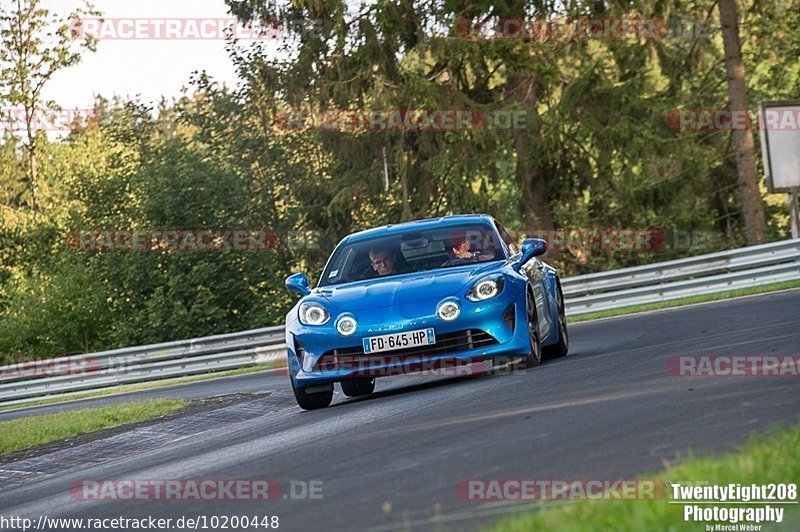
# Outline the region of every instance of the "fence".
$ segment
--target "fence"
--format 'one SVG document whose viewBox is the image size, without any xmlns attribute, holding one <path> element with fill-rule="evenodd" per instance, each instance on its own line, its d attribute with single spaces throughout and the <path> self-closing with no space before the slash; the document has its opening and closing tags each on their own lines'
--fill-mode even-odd
<svg viewBox="0 0 800 532">
<path fill-rule="evenodd" d="M 271 327 L 237 333 L 108 351 L 18 364 L 0 367 L 0 404 L 11 404 L 32 401 L 48 395 L 74 394 L 82 391 L 150 381 L 172 377 L 180 377 L 265 364 L 277 361 L 285 351 L 284 327 Z"/>
<path fill-rule="evenodd" d="M 800 279 L 800 238 L 761 245 L 641 266 L 578 276 L 562 280 L 562 287 L 567 306 L 567 315 L 576 315 L 634 305 L 664 301 L 695 295 L 701 295 L 795 279 Z"/>
</svg>

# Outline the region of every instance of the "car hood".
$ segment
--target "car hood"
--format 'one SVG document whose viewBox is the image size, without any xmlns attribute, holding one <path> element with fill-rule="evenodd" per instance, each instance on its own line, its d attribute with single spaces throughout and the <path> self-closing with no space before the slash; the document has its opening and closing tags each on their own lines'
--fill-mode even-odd
<svg viewBox="0 0 800 532">
<path fill-rule="evenodd" d="M 481 276 L 501 269 L 505 262 L 493 262 L 394 276 L 384 279 L 376 279 L 319 288 L 317 292 L 340 311 L 356 311 L 389 306 L 408 304 L 431 300 L 438 300 L 457 294 Z"/>
</svg>

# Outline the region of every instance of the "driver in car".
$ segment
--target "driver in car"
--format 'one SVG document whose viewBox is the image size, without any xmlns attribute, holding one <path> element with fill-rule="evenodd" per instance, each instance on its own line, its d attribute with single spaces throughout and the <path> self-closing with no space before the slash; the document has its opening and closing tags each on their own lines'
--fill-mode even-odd
<svg viewBox="0 0 800 532">
<path fill-rule="evenodd" d="M 368 251 L 370 263 L 370 268 L 364 278 L 372 278 L 376 275 L 382 277 L 397 274 L 406 273 L 410 272 L 410 268 L 401 255 L 398 260 L 398 252 L 393 249 L 387 248 L 373 248 Z"/>
<path fill-rule="evenodd" d="M 396 262 L 397 262 L 396 257 L 394 252 L 388 249 L 374 249 L 369 251 L 369 258 L 372 269 L 380 276 L 391 275 L 397 273 Z"/>
</svg>

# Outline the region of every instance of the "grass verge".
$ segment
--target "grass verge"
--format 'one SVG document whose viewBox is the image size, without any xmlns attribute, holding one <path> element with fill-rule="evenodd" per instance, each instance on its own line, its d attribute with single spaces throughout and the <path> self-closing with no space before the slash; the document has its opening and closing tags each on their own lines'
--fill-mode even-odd
<svg viewBox="0 0 800 532">
<path fill-rule="evenodd" d="M 670 308 L 699 303 L 717 301 L 737 297 L 771 292 L 795 288 L 800 288 L 800 279 L 787 281 L 709 294 L 693 296 L 667 301 L 637 305 L 588 313 L 575 316 L 567 316 L 568 322 L 572 323 L 610 317 L 619 316 L 641 312 Z"/>
<path fill-rule="evenodd" d="M 668 504 L 671 494 L 665 497 L 651 500 L 583 500 L 572 503 L 557 504 L 532 513 L 516 515 L 498 522 L 491 530 L 498 532 L 510 532 L 534 530 L 579 531 L 610 530 L 705 530 L 704 522 L 684 522 L 682 505 Z M 640 477 L 644 479 L 660 478 L 682 484 L 694 482 L 712 485 L 743 484 L 796 483 L 800 477 L 800 425 L 785 429 L 780 429 L 768 436 L 752 436 L 739 451 L 716 457 L 693 457 L 662 472 Z M 771 505 L 786 509 L 782 523 L 773 525 L 775 530 L 797 530 L 800 523 L 800 509 L 795 505 Z M 718 505 L 731 508 L 738 505 Z"/>
<path fill-rule="evenodd" d="M 152 401 L 129 403 L 31 417 L 0 422 L 0 455 L 88 433 L 152 419 L 175 411 L 187 405 L 188 401 L 169 399 L 161 399 Z"/>
</svg>

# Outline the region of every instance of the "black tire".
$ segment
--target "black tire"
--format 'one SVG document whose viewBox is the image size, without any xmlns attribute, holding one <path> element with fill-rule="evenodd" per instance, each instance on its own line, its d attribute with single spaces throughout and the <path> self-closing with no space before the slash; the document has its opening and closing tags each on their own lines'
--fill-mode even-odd
<svg viewBox="0 0 800 532">
<path fill-rule="evenodd" d="M 333 391 L 332 387 L 329 391 L 313 393 L 308 393 L 303 389 L 292 386 L 295 398 L 300 407 L 305 410 L 313 410 L 327 407 L 331 404 L 333 396 Z"/>
<path fill-rule="evenodd" d="M 361 396 L 371 394 L 375 388 L 375 379 L 373 378 L 362 377 L 354 379 L 342 381 L 341 386 L 343 392 L 346 396 L 351 397 Z"/>
<path fill-rule="evenodd" d="M 521 362 L 521 368 L 534 368 L 539 366 L 542 361 L 543 352 L 541 342 L 541 337 L 539 331 L 539 327 L 533 295 L 528 291 L 526 294 L 526 302 L 527 324 L 529 339 L 529 354 Z"/>
<path fill-rule="evenodd" d="M 560 283 L 557 283 L 557 311 L 558 321 L 557 325 L 559 334 L 559 342 L 553 345 L 544 347 L 543 353 L 546 358 L 550 359 L 562 357 L 567 355 L 569 347 L 569 339 L 565 314 L 565 308 Z"/>
</svg>

